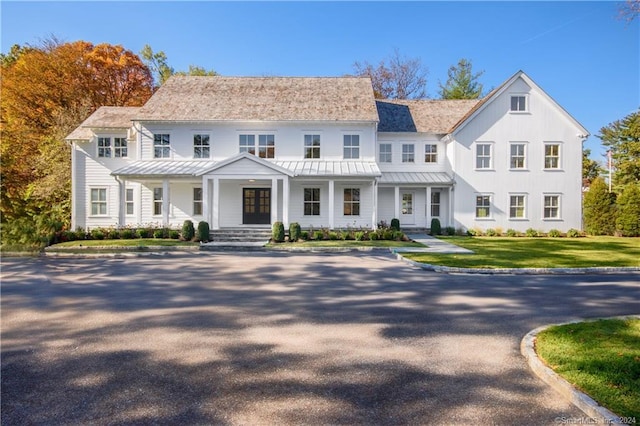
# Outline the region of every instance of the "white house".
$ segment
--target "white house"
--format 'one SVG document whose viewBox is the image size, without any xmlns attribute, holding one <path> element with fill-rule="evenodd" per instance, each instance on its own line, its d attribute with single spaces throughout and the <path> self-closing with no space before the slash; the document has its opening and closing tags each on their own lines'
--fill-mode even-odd
<svg viewBox="0 0 640 426">
<path fill-rule="evenodd" d="M 375 100 L 369 78 L 171 77 L 143 107 L 101 107 L 66 138 L 72 145 L 72 226 L 87 228 L 155 223 L 178 227 L 186 220 L 207 221 L 212 229 L 298 222 L 303 227 L 375 227 L 379 222 L 399 218 L 402 228 L 428 228 L 434 216 L 445 226 L 468 228 L 536 229 L 540 230 L 581 228 L 581 176 L 582 142 L 588 132 L 521 70 L 481 100 Z"/>
</svg>

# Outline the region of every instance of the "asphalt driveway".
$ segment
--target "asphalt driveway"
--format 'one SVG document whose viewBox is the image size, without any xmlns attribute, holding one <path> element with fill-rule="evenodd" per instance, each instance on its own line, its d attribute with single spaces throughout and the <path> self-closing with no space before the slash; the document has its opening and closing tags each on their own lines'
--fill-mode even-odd
<svg viewBox="0 0 640 426">
<path fill-rule="evenodd" d="M 558 276 L 491 276 L 435 274 L 413 269 L 385 254 L 327 255 L 295 254 L 210 254 L 205 253 L 122 259 L 2 259 L 2 424 L 323 424 L 557 424 L 563 419 L 585 417 L 530 372 L 518 346 L 525 333 L 540 325 L 572 319 L 640 313 L 640 275 Z"/>
</svg>

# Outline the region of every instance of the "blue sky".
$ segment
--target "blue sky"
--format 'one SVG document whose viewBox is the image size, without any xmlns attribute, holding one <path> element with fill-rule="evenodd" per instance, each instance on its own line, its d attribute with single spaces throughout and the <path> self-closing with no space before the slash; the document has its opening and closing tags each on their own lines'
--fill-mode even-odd
<svg viewBox="0 0 640 426">
<path fill-rule="evenodd" d="M 17 2 L 1 1 L 0 8 L 2 29 L 1 50 L 5 54 L 13 44 L 36 44 L 52 35 L 64 41 L 86 40 L 95 43 L 119 44 L 137 53 L 148 43 L 156 51 L 164 51 L 175 70 L 186 70 L 191 63 L 230 76 L 276 75 L 289 76 L 337 76 L 352 73 L 354 61 L 378 62 L 398 49 L 403 56 L 420 58 L 429 71 L 428 94 L 437 98 L 438 83 L 446 81 L 447 69 L 461 58 L 470 58 L 476 70 L 485 70 L 481 80 L 487 89 L 497 86 L 521 68 L 591 132 L 585 147 L 592 149 L 592 157 L 601 161 L 603 150 L 596 135 L 601 127 L 632 112 L 640 106 L 640 18 L 630 25 L 618 18 L 618 2 L 454 2 L 80 2 Z"/>
</svg>

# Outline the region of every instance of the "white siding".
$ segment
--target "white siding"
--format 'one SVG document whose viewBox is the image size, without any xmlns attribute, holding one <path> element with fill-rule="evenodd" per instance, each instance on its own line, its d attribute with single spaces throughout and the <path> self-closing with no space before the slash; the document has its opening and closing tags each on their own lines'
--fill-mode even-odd
<svg viewBox="0 0 640 426">
<path fill-rule="evenodd" d="M 328 182 L 324 181 L 293 181 L 290 187 L 289 210 L 289 216 L 290 222 L 298 222 L 304 228 L 312 227 L 316 228 L 329 226 L 329 192 Z M 320 188 L 320 216 L 311 215 L 304 216 L 304 188 Z"/>
<path fill-rule="evenodd" d="M 384 172 L 450 172 L 451 170 L 447 157 L 446 144 L 435 135 L 426 135 L 406 133 L 381 133 L 378 137 L 378 141 L 376 145 L 376 160 L 381 171 Z M 392 144 L 392 163 L 379 163 L 379 156 L 380 144 Z M 402 144 L 413 144 L 414 147 L 415 163 L 402 163 Z M 433 145 L 437 145 L 437 163 L 429 163 L 425 162 L 425 145 Z"/>
</svg>

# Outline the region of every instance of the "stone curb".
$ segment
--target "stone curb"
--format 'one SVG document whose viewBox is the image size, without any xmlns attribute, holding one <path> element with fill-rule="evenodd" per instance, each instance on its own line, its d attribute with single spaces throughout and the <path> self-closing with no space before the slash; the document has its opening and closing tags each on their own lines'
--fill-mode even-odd
<svg viewBox="0 0 640 426">
<path fill-rule="evenodd" d="M 557 324 L 551 324 L 539 327 L 531 331 L 525 335 L 521 342 L 520 348 L 522 354 L 526 359 L 533 372 L 546 383 L 581 410 L 588 416 L 593 419 L 604 420 L 603 423 L 608 424 L 623 424 L 620 420 L 619 416 L 604 407 L 584 393 L 578 390 L 571 384 L 548 367 L 538 357 L 535 348 L 535 343 L 537 335 L 551 326 L 593 321 L 598 319 L 591 319 L 587 320 L 575 320 Z M 613 317 L 604 319 L 623 319 L 636 318 L 640 319 L 640 315 L 631 315 L 629 316 Z"/>
<path fill-rule="evenodd" d="M 507 274 L 512 275 L 516 274 L 529 275 L 560 275 L 583 274 L 598 274 L 615 273 L 640 272 L 640 267 L 599 267 L 577 268 L 498 268 L 494 269 L 478 268 L 468 268 L 452 267 L 422 263 L 405 258 L 402 254 L 391 251 L 396 257 L 396 258 L 417 268 L 428 271 L 443 273 L 480 274 L 492 275 Z"/>
</svg>

